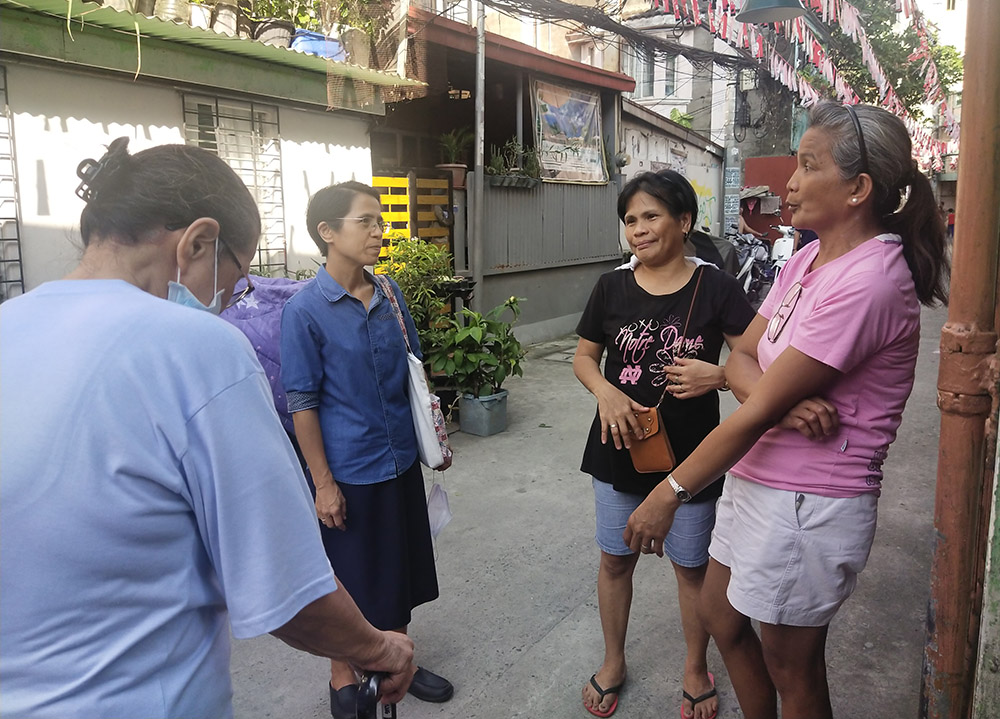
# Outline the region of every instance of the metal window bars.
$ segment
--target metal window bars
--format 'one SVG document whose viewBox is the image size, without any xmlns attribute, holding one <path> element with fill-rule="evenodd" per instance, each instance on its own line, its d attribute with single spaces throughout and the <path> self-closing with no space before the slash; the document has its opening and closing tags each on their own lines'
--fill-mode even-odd
<svg viewBox="0 0 1000 719">
<path fill-rule="evenodd" d="M 20 240 L 20 226 L 18 212 L 17 182 L 14 155 L 13 133 L 6 91 L 7 86 L 5 68 L 0 65 L 0 302 L 24 293 Z"/>
<path fill-rule="evenodd" d="M 214 152 L 229 164 L 251 191 L 260 210 L 262 225 L 262 235 L 251 270 L 262 275 L 284 274 L 287 270 L 287 246 L 285 234 L 283 192 L 281 178 L 280 132 L 277 106 L 222 98 L 186 94 L 183 99 L 185 123 L 185 138 L 188 143 Z"/>
</svg>

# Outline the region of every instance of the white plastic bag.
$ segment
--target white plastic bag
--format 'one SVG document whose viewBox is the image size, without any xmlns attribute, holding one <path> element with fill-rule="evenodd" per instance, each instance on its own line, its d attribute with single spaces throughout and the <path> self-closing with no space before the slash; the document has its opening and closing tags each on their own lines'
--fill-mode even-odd
<svg viewBox="0 0 1000 719">
<path fill-rule="evenodd" d="M 427 501 L 431 537 L 436 538 L 447 524 L 451 521 L 452 515 L 449 504 L 447 494 L 441 484 L 433 482 Z"/>
</svg>

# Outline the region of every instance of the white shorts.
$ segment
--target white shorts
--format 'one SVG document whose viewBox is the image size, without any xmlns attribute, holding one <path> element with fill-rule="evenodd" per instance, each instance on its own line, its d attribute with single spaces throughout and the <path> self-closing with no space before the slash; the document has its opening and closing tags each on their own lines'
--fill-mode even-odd
<svg viewBox="0 0 1000 719">
<path fill-rule="evenodd" d="M 732 570 L 727 595 L 731 605 L 742 614 L 765 623 L 795 626 L 826 626 L 856 587 L 857 575 L 865 568 L 874 538 L 877 518 L 877 497 L 873 493 L 851 498 L 833 498 L 812 494 L 775 489 L 730 475 L 717 506 L 717 517 L 709 552 L 710 556 Z"/>
</svg>

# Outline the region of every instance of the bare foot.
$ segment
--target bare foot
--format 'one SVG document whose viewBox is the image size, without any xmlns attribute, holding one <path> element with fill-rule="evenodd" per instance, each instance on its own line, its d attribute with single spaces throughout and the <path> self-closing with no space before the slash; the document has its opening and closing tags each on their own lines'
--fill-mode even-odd
<svg viewBox="0 0 1000 719">
<path fill-rule="evenodd" d="M 716 716 L 718 709 L 718 698 L 715 692 L 714 679 L 711 674 L 691 673 L 685 672 L 683 685 L 684 697 L 682 701 L 682 718 L 687 719 L 711 719 Z"/>
<path fill-rule="evenodd" d="M 607 715 L 618 699 L 618 691 L 608 691 L 616 687 L 620 688 L 625 683 L 626 671 L 624 664 L 620 667 L 609 667 L 603 664 L 594 677 L 594 681 L 606 692 L 603 699 L 590 681 L 585 684 L 582 693 L 584 707 L 593 713 Z"/>
</svg>

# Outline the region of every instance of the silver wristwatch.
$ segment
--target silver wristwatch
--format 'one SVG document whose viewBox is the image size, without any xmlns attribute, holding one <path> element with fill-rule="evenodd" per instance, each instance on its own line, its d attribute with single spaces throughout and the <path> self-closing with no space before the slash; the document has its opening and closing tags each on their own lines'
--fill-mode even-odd
<svg viewBox="0 0 1000 719">
<path fill-rule="evenodd" d="M 678 500 L 682 503 L 687 503 L 691 501 L 693 496 L 690 492 L 677 483 L 672 474 L 668 474 L 666 478 L 673 490 Z"/>
</svg>

